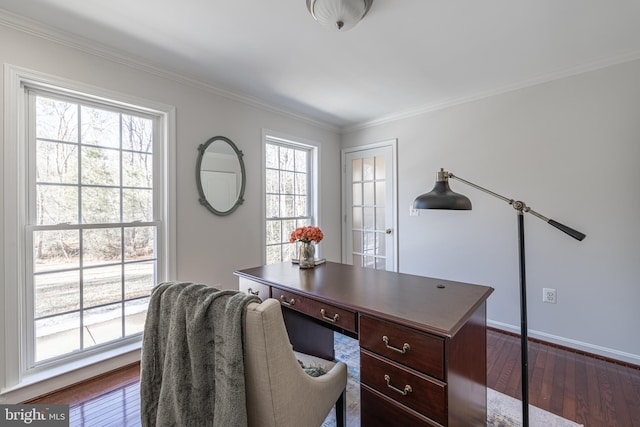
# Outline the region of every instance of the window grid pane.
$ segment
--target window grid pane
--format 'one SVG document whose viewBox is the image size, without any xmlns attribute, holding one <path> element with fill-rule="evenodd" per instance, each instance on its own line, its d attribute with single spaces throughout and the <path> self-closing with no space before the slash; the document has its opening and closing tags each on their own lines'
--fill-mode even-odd
<svg viewBox="0 0 640 427">
<path fill-rule="evenodd" d="M 314 223 L 311 211 L 312 207 L 311 203 L 312 197 L 310 186 L 310 172 L 311 150 L 307 148 L 278 143 L 270 140 L 265 143 L 265 200 L 266 224 L 265 228 L 266 238 L 266 264 L 282 262 L 296 257 L 296 245 L 289 243 L 289 236 L 295 228 L 305 225 L 310 225 Z"/>
<path fill-rule="evenodd" d="M 154 222 L 153 205 L 154 184 L 153 138 L 154 120 L 119 110 L 99 108 L 88 104 L 55 99 L 35 93 L 35 137 L 34 226 L 30 227 L 33 245 L 34 327 L 34 363 L 65 356 L 101 344 L 116 341 L 141 332 L 150 294 L 157 280 L 156 236 L 159 225 Z"/>
</svg>

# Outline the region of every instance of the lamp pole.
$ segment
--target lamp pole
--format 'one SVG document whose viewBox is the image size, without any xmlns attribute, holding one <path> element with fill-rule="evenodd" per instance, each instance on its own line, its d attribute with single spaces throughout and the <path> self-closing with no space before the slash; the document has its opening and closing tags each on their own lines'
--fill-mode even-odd
<svg viewBox="0 0 640 427">
<path fill-rule="evenodd" d="M 529 410 L 528 363 L 528 331 L 527 318 L 526 285 L 525 251 L 524 230 L 524 215 L 522 209 L 517 207 L 521 205 L 513 204 L 517 211 L 518 227 L 519 255 L 520 285 L 521 339 L 521 382 L 523 427 L 528 427 L 529 423 Z"/>
<path fill-rule="evenodd" d="M 518 226 L 518 241 L 520 284 L 521 344 L 521 371 L 523 427 L 529 427 L 529 410 L 528 363 L 528 336 L 526 290 L 525 240 L 524 229 L 524 213 L 530 213 L 581 242 L 587 235 L 546 217 L 531 209 L 523 202 L 508 198 L 441 169 L 437 174 L 437 179 L 433 190 L 416 198 L 414 202 L 414 209 L 442 209 L 471 210 L 471 203 L 468 198 L 452 191 L 448 183 L 449 178 L 456 179 L 470 186 L 509 203 L 516 210 Z"/>
</svg>

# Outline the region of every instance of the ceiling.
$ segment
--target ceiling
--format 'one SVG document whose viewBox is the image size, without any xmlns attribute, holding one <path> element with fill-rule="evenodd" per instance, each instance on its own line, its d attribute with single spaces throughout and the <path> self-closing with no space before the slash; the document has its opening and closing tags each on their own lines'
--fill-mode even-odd
<svg viewBox="0 0 640 427">
<path fill-rule="evenodd" d="M 53 31 L 60 30 L 102 44 L 141 61 L 235 95 L 342 129 L 346 129 L 430 110 L 640 57 L 640 0 L 374 0 L 370 12 L 355 28 L 343 33 L 335 32 L 321 26 L 312 19 L 303 0 L 0 0 L 0 9 L 43 23 Z"/>
</svg>

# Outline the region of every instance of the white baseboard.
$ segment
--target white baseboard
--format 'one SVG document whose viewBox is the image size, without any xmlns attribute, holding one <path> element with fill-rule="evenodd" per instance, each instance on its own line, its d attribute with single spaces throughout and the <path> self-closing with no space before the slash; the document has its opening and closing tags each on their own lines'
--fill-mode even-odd
<svg viewBox="0 0 640 427">
<path fill-rule="evenodd" d="M 579 341 L 538 331 L 530 329 L 528 331 L 528 337 L 537 339 L 570 348 L 601 356 L 608 358 L 635 365 L 640 366 L 640 355 L 636 355 L 605 347 Z M 487 320 L 487 326 L 511 332 L 520 335 L 520 327 L 496 321 Z"/>
</svg>

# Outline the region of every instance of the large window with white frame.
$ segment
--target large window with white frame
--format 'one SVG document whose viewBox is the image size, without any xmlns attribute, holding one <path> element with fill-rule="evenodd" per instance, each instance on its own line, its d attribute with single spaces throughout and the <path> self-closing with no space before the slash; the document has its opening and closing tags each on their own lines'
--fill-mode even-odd
<svg viewBox="0 0 640 427">
<path fill-rule="evenodd" d="M 5 293 L 14 297 L 21 308 L 16 311 L 20 355 L 19 362 L 21 375 L 107 352 L 140 341 L 151 291 L 158 282 L 168 279 L 170 268 L 168 205 L 170 199 L 168 175 L 172 174 L 167 158 L 169 112 L 52 85 L 24 78 L 17 93 L 22 107 L 16 118 L 20 128 L 16 133 L 26 148 L 15 150 L 17 159 L 25 164 L 16 168 L 25 195 L 15 194 L 22 218 L 12 218 L 19 226 L 18 245 L 22 250 L 14 277 L 19 279 L 19 290 Z"/>
<path fill-rule="evenodd" d="M 317 148 L 310 145 L 272 136 L 266 136 L 264 141 L 265 165 L 265 197 L 266 263 L 271 264 L 290 260 L 296 257 L 296 245 L 290 243 L 289 238 L 293 230 L 300 226 L 311 225 L 318 225 L 316 208 L 317 180 L 316 172 Z"/>
</svg>

